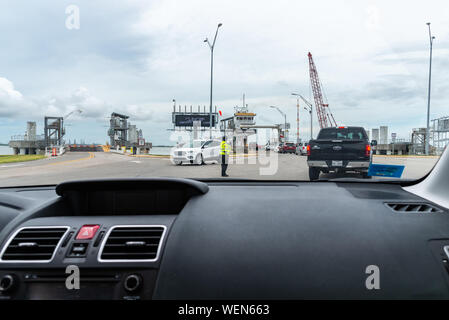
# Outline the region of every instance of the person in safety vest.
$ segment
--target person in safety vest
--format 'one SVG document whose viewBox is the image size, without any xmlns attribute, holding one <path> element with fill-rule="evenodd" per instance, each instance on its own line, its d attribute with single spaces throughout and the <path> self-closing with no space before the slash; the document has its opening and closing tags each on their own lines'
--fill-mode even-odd
<svg viewBox="0 0 449 320">
<path fill-rule="evenodd" d="M 222 177 L 228 177 L 228 174 L 227 176 L 226 172 L 228 165 L 229 158 L 230 148 L 229 144 L 227 144 L 225 135 L 223 137 L 220 147 L 221 169 L 221 173 Z"/>
</svg>

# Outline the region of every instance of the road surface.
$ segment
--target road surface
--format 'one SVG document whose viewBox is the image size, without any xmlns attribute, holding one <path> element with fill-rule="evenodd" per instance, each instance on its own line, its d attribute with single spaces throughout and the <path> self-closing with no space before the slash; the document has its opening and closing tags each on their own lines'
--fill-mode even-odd
<svg viewBox="0 0 449 320">
<path fill-rule="evenodd" d="M 101 178 L 169 177 L 204 178 L 220 178 L 220 164 L 175 166 L 168 158 L 143 156 L 139 157 L 111 153 L 95 152 L 69 152 L 62 156 L 27 162 L 0 165 L 0 186 L 18 186 L 55 184 L 69 180 Z M 245 156 L 241 155 L 231 159 L 231 163 L 228 172 L 231 178 L 242 178 L 272 180 L 308 180 L 308 169 L 305 156 L 298 156 L 291 154 L 279 154 L 272 152 L 268 156 L 258 157 L 254 154 Z M 407 179 L 416 179 L 421 177 L 431 170 L 438 158 L 434 157 L 402 157 L 374 156 L 374 163 L 393 164 L 402 164 L 406 166 L 403 177 Z M 320 178 L 329 178 L 344 177 L 333 174 L 322 174 Z M 355 174 L 350 174 L 349 177 L 360 177 Z"/>
</svg>

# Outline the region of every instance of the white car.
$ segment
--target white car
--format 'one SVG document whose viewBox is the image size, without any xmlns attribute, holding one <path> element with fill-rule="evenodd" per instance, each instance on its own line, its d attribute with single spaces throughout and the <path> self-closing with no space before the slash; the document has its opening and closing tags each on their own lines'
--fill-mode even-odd
<svg viewBox="0 0 449 320">
<path fill-rule="evenodd" d="M 274 151 L 278 153 L 280 153 L 283 145 L 283 143 L 281 143 L 279 144 L 274 147 Z"/>
<path fill-rule="evenodd" d="M 221 140 L 194 140 L 192 145 L 190 147 L 186 147 L 174 148 L 171 153 L 171 159 L 174 164 L 179 165 L 186 163 L 201 165 L 207 163 L 205 162 L 214 161 L 218 162 L 220 155 L 220 150 Z"/>
<path fill-rule="evenodd" d="M 307 155 L 307 148 L 308 142 L 301 142 L 297 144 L 296 150 L 295 154 L 298 155 Z"/>
</svg>

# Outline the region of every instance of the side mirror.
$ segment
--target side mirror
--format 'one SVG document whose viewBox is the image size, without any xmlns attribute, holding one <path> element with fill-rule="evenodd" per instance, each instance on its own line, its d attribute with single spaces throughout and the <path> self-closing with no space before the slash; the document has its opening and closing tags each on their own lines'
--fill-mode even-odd
<svg viewBox="0 0 449 320">
<path fill-rule="evenodd" d="M 371 142 L 371 146 L 377 146 L 377 140 L 372 140 Z"/>
</svg>

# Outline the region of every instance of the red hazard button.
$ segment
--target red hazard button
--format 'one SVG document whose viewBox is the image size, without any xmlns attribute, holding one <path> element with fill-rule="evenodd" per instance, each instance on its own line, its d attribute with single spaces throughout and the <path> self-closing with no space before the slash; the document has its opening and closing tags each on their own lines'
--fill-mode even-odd
<svg viewBox="0 0 449 320">
<path fill-rule="evenodd" d="M 76 238 L 76 240 L 88 240 L 92 239 L 95 235 L 97 231 L 100 227 L 99 225 L 84 225 L 80 230 L 77 235 Z"/>
</svg>

